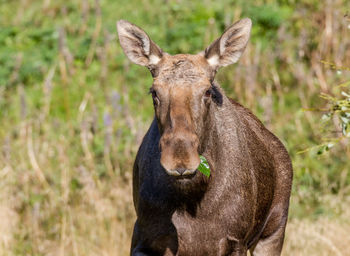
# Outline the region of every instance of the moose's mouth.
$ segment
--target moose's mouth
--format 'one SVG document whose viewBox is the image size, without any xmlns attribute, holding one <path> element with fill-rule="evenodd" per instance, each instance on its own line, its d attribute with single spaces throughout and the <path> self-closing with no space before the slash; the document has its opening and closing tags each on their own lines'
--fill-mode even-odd
<svg viewBox="0 0 350 256">
<path fill-rule="evenodd" d="M 180 182 L 184 182 L 192 180 L 196 175 L 197 173 L 196 169 L 193 173 L 185 175 L 176 176 L 172 176 L 176 181 Z"/>
<path fill-rule="evenodd" d="M 178 169 L 172 170 L 166 170 L 167 174 L 176 178 L 177 179 L 181 179 L 192 178 L 195 174 L 197 169 L 193 170 L 181 168 Z"/>
<path fill-rule="evenodd" d="M 196 176 L 196 172 L 193 172 L 195 173 L 189 175 L 183 176 L 178 176 L 174 178 L 178 181 L 183 181 L 190 180 Z"/>
</svg>

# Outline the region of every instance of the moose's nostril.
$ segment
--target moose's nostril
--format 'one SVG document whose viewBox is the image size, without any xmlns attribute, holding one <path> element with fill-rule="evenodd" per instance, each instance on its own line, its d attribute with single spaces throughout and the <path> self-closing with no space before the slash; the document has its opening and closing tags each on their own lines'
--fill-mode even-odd
<svg viewBox="0 0 350 256">
<path fill-rule="evenodd" d="M 189 175 L 194 174 L 194 172 L 197 170 L 191 170 L 184 168 L 179 168 L 174 171 L 180 176 L 185 176 Z"/>
<path fill-rule="evenodd" d="M 179 168 L 175 170 L 181 175 L 183 175 L 186 170 L 185 168 Z"/>
</svg>

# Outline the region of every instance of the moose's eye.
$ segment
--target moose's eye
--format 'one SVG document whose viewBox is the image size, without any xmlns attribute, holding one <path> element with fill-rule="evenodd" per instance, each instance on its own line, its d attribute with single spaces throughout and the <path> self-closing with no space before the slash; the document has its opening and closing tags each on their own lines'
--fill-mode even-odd
<svg viewBox="0 0 350 256">
<path fill-rule="evenodd" d="M 153 100 L 153 104 L 155 105 L 159 104 L 159 101 L 156 91 L 152 88 L 151 87 L 149 92 L 152 96 Z"/>
<path fill-rule="evenodd" d="M 211 89 L 208 89 L 205 93 L 205 97 L 210 97 L 211 95 Z"/>
<path fill-rule="evenodd" d="M 157 94 L 156 91 L 153 90 L 151 93 L 152 94 L 152 98 L 157 98 Z"/>
</svg>

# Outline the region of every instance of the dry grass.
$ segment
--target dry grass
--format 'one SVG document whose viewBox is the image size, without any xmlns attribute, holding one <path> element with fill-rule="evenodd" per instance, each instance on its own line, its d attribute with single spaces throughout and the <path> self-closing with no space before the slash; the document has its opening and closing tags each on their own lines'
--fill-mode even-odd
<svg viewBox="0 0 350 256">
<path fill-rule="evenodd" d="M 108 187 L 101 183 L 97 185 L 88 171 L 82 167 L 79 171 L 81 183 L 84 187 L 79 194 L 79 203 L 73 204 L 66 201 L 64 195 L 57 194 L 48 188 L 45 193 L 48 200 L 32 202 L 32 207 L 25 205 L 30 198 L 18 191 L 14 191 L 16 187 L 13 182 L 19 177 L 7 166 L 1 169 L 0 208 L 0 255 L 50 255 L 54 256 L 65 255 L 128 255 L 133 222 L 135 218 L 132 201 L 130 179 L 126 182 L 118 179 L 108 182 Z M 63 189 L 63 193 L 72 193 Z"/>
<path fill-rule="evenodd" d="M 84 256 L 110 255 L 121 256 L 128 255 L 129 250 L 133 224 L 135 217 L 132 201 L 131 178 L 128 172 L 125 176 L 114 175 L 105 179 L 96 179 L 91 171 L 85 167 L 90 161 L 83 162 L 76 166 L 72 162 L 68 149 L 62 148 L 65 143 L 58 144 L 53 142 L 46 141 L 40 145 L 34 143 L 28 147 L 23 147 L 16 153 L 25 158 L 34 158 L 26 162 L 36 165 L 28 167 L 19 162 L 17 166 L 2 159 L 5 164 L 0 171 L 0 255 L 44 255 L 61 256 L 65 255 Z M 349 255 L 350 231 L 350 197 L 342 200 L 335 196 L 326 196 L 321 200 L 324 204 L 325 208 L 334 210 L 337 214 L 332 217 L 323 216 L 317 219 L 306 217 L 302 219 L 292 218 L 289 222 L 287 229 L 284 251 L 284 255 Z M 46 178 L 53 174 L 47 172 L 42 166 L 51 166 L 47 161 L 52 153 L 61 160 L 56 171 L 60 174 L 59 183 L 55 185 L 49 178 L 45 181 L 41 181 L 37 172 L 43 172 Z M 28 142 L 28 129 L 23 128 L 22 139 Z M 76 190 L 70 182 L 74 179 L 78 180 L 80 189 Z M 38 150 L 46 156 L 37 155 Z M 40 137 L 35 142 L 41 142 Z"/>
<path fill-rule="evenodd" d="M 45 202 L 35 202 L 32 208 L 25 210 L 21 209 L 25 201 L 24 195 L 15 190 L 18 177 L 10 166 L 6 166 L 0 170 L 0 178 L 1 182 L 0 191 L 0 255 L 46 255 L 59 256 L 68 255 L 83 256 L 106 255 L 123 256 L 128 255 L 130 244 L 133 223 L 135 219 L 132 200 L 130 177 L 122 181 L 117 178 L 112 181 L 96 184 L 90 173 L 84 167 L 78 170 L 83 188 L 80 193 L 80 202 L 75 204 L 67 203 L 64 195 L 57 194 L 49 189 L 45 191 L 49 199 Z M 308 218 L 302 219 L 292 219 L 288 222 L 284 251 L 283 255 L 315 255 L 319 256 L 328 255 L 350 255 L 350 206 L 350 197 L 342 201 L 334 197 L 327 197 L 323 200 L 329 208 L 339 208 L 340 216 L 332 217 L 321 217 L 317 219 Z M 29 176 L 23 178 L 27 183 L 33 178 Z M 63 189 L 63 193 L 72 193 Z M 70 173 L 63 171 L 63 176 Z"/>
<path fill-rule="evenodd" d="M 50 255 L 54 256 L 73 255 L 128 255 L 133 222 L 135 218 L 132 199 L 130 168 L 125 173 L 118 169 L 109 174 L 99 172 L 105 165 L 99 166 L 96 160 L 97 156 L 92 150 L 93 136 L 90 130 L 82 126 L 75 140 L 69 142 L 56 122 L 41 124 L 28 119 L 21 122 L 18 128 L 18 137 L 14 140 L 7 138 L 4 143 L 0 161 L 0 255 Z M 136 150 L 135 142 L 126 144 L 126 154 L 133 154 L 129 152 Z M 61 135 L 59 141 L 49 135 L 54 128 Z M 115 159 L 105 156 L 105 160 L 114 164 Z M 116 149 L 111 146 L 109 150 L 113 153 Z M 124 161 L 129 167 L 132 162 Z M 90 118 L 84 115 L 83 120 Z M 76 154 L 83 156 L 77 158 Z"/>
<path fill-rule="evenodd" d="M 341 202 L 340 202 L 338 198 L 331 198 L 325 199 L 325 201 L 329 200 L 333 201 L 333 206 L 336 207 L 343 207 L 342 214 L 336 218 L 326 217 L 322 217 L 316 220 L 308 219 L 293 219 L 288 223 L 284 251 L 284 255 L 291 255 L 326 256 L 330 255 L 341 256 L 350 255 L 350 206 L 349 208 L 350 198 Z"/>
</svg>

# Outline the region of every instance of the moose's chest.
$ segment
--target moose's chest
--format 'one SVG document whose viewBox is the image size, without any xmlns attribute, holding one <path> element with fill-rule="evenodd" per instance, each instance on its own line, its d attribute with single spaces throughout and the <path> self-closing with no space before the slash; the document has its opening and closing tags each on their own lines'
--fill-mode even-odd
<svg viewBox="0 0 350 256">
<path fill-rule="evenodd" d="M 178 256 L 227 255 L 236 248 L 244 246 L 244 241 L 252 227 L 254 215 L 251 205 L 247 203 L 248 199 L 244 193 L 240 193 L 239 189 L 234 187 L 230 187 L 230 193 L 226 193 L 226 187 L 222 188 L 222 192 L 219 197 L 217 193 L 211 194 L 210 192 L 206 193 L 201 200 L 198 200 L 198 204 L 189 204 L 184 207 L 178 207 L 175 202 L 177 197 L 168 197 L 174 200 L 166 200 L 165 193 L 161 186 L 148 188 L 150 187 L 142 186 L 140 192 L 138 219 L 141 226 L 140 239 L 157 255 Z"/>
<path fill-rule="evenodd" d="M 161 255 L 174 256 L 191 256 L 216 255 L 220 256 L 227 255 L 232 251 L 243 245 L 238 238 L 240 236 L 232 225 L 233 221 L 225 215 L 223 210 L 220 214 L 220 209 L 212 209 L 213 213 L 211 214 L 201 212 L 191 213 L 179 211 L 175 211 L 170 218 L 171 229 L 167 228 L 161 229 L 168 231 L 155 237 L 151 247 Z M 158 222 L 159 227 L 163 225 Z M 242 226 L 237 228 L 242 229 Z"/>
<path fill-rule="evenodd" d="M 220 241 L 226 238 L 228 231 L 226 226 L 222 224 L 226 221 L 223 221 L 219 216 L 211 215 L 204 217 L 199 213 L 195 216 L 197 217 L 191 216 L 187 213 L 174 212 L 172 216 L 172 222 L 176 229 L 177 234 L 178 250 L 176 255 L 217 255 L 220 250 Z"/>
</svg>

